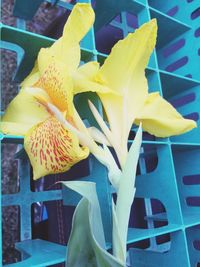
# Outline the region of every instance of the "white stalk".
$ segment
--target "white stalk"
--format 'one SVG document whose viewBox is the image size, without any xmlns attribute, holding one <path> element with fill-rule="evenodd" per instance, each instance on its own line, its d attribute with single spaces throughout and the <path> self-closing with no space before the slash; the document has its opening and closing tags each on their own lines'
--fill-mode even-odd
<svg viewBox="0 0 200 267">
<path fill-rule="evenodd" d="M 113 186 L 116 191 L 117 192 L 118 192 L 120 181 L 122 173 L 117 164 L 113 156 L 108 147 L 104 144 L 104 151 L 106 156 L 103 164 L 108 168 L 108 177 L 110 182 Z"/>
<path fill-rule="evenodd" d="M 112 133 L 104 121 L 96 108 L 90 100 L 88 100 L 89 106 L 95 118 L 101 129 L 105 135 L 111 145 L 114 149 L 117 155 L 119 162 L 121 166 L 122 167 L 124 163 L 123 160 L 123 156 L 122 158 L 120 148 L 115 141 L 115 139 Z"/>
</svg>

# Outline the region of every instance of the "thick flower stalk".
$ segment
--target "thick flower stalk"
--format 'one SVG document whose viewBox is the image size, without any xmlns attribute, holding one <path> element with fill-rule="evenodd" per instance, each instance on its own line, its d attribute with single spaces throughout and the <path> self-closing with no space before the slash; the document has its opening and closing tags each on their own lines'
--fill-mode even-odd
<svg viewBox="0 0 200 267">
<path fill-rule="evenodd" d="M 156 44 L 157 28 L 157 21 L 154 19 L 143 25 L 133 33 L 130 33 L 125 39 L 118 42 L 114 47 L 102 66 L 96 70 L 96 74 L 93 78 L 96 82 L 97 92 L 101 100 L 106 113 L 109 128 L 91 102 L 89 105 L 101 129 L 114 149 L 121 167 L 121 172 L 116 170 L 107 174 L 116 173 L 112 177 L 111 181 L 115 187 L 117 194 L 117 202 L 113 206 L 113 252 L 116 257 L 125 264 L 126 258 L 126 244 L 131 205 L 133 201 L 135 192 L 134 184 L 139 153 L 139 148 L 141 144 L 141 126 L 136 136 L 135 145 L 133 142 L 133 152 L 136 145 L 135 152 L 128 153 L 127 145 L 129 133 L 133 124 L 141 124 L 143 129 L 156 136 L 161 137 L 165 137 L 182 134 L 196 127 L 196 124 L 193 120 L 185 119 L 164 99 L 160 96 L 158 92 L 152 93 L 148 93 L 148 84 L 145 75 L 145 68 L 147 65 L 151 54 Z M 109 88 L 109 93 L 103 95 L 98 88 L 99 85 Z"/>
</svg>

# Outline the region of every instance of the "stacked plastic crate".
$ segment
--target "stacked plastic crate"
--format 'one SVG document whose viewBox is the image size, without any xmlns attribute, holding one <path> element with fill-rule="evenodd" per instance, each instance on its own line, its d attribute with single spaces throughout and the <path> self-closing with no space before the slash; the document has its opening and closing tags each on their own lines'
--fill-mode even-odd
<svg viewBox="0 0 200 267">
<path fill-rule="evenodd" d="M 199 117 L 200 113 L 200 4 L 198 0 L 177 0 L 171 1 L 141 0 L 105 1 L 95 1 L 96 9 L 95 33 L 91 30 L 81 44 L 82 50 L 82 60 L 86 62 L 94 59 L 102 62 L 105 58 L 106 49 L 101 49 L 101 44 L 95 45 L 95 36 L 98 43 L 98 31 L 101 27 L 108 28 L 113 38 L 111 42 L 115 43 L 119 36 L 124 36 L 152 18 L 156 18 L 158 22 L 158 37 L 156 49 L 151 58 L 146 73 L 148 80 L 150 92 L 159 91 L 161 95 L 175 106 L 183 116 L 196 120 L 198 127 L 191 132 L 177 137 L 162 139 L 145 134 L 143 142 L 136 184 L 137 189 L 129 231 L 128 242 L 130 249 L 130 258 L 131 266 L 138 267 L 162 266 L 199 267 L 200 263 L 200 129 Z M 22 252 L 25 260 L 11 266 L 48 266 L 65 260 L 65 247 L 42 240 L 31 241 L 31 204 L 35 202 L 62 199 L 62 191 L 58 190 L 39 192 L 31 192 L 30 187 L 30 173 L 28 160 L 22 152 L 20 159 L 19 175 L 20 179 L 20 193 L 2 196 L 2 206 L 19 205 L 21 209 L 20 218 L 20 230 L 21 242 L 17 244 L 17 248 Z M 16 51 L 19 63 L 16 77 L 16 81 L 21 81 L 31 69 L 35 58 L 40 47 L 48 47 L 54 40 L 27 31 L 23 29 L 18 29 L 2 25 L 2 48 Z M 107 205 L 108 213 L 102 214 L 108 243 L 110 241 L 110 232 L 111 222 L 109 217 L 110 201 L 110 188 L 107 182 L 105 169 L 91 159 L 90 176 L 83 179 L 96 179 L 102 206 Z M 65 191 L 65 205 L 73 205 L 77 204 L 77 198 L 69 191 Z M 1 136 L 1 142 L 22 143 L 24 139 L 13 136 Z M 20 16 L 20 5 L 26 4 L 21 0 L 16 2 L 15 15 Z M 58 5 L 68 9 L 72 8 L 72 4 L 56 1 Z M 101 184 L 98 177 L 103 174 L 105 178 Z M 20 19 L 18 25 L 24 26 L 24 21 Z M 24 19 L 30 18 L 33 14 L 28 14 Z M 43 1 L 29 1 L 38 4 Z M 100 193 L 104 187 L 105 194 Z M 134 128 L 129 142 L 132 142 L 131 137 L 134 133 Z M 105 30 L 102 34 L 107 34 Z"/>
</svg>

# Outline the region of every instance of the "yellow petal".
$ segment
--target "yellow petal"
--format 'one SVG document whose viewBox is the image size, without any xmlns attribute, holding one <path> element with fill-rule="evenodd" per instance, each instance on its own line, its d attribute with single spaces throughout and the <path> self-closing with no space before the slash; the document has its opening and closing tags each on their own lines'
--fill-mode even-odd
<svg viewBox="0 0 200 267">
<path fill-rule="evenodd" d="M 41 75 L 53 58 L 64 63 L 66 68 L 68 72 L 73 73 L 79 65 L 80 59 L 80 48 L 79 43 L 88 31 L 92 25 L 94 21 L 94 12 L 90 4 L 79 3 L 75 5 L 70 15 L 64 28 L 63 35 L 60 39 L 53 44 L 50 48 L 44 48 L 39 51 L 38 59 L 39 68 Z"/>
<path fill-rule="evenodd" d="M 99 63 L 95 62 L 90 62 L 83 65 L 77 69 L 73 76 L 74 86 L 74 94 L 86 92 L 92 92 L 107 93 L 111 91 L 108 87 L 102 84 L 96 82 L 96 77 L 99 70 Z"/>
<path fill-rule="evenodd" d="M 36 60 L 34 67 L 29 75 L 25 78 L 21 84 L 21 87 L 30 87 L 39 79 L 40 75 L 38 67 L 38 64 Z"/>
<path fill-rule="evenodd" d="M 156 136 L 161 137 L 168 137 L 174 135 L 178 135 L 186 132 L 196 127 L 195 121 L 183 118 L 180 113 L 178 113 L 174 107 L 165 100 L 157 92 L 149 94 L 142 111 L 137 118 L 138 119 L 134 122 L 138 125 L 141 120 L 142 124 L 144 130 Z"/>
<path fill-rule="evenodd" d="M 132 100 L 136 106 L 140 105 L 141 107 L 141 102 L 144 102 L 145 97 L 147 94 L 147 85 L 146 80 L 144 74 L 144 70 L 149 60 L 151 54 L 154 48 L 156 42 L 157 28 L 157 24 L 155 19 L 143 25 L 133 33 L 128 34 L 126 38 L 118 42 L 113 48 L 110 55 L 108 57 L 101 68 L 99 75 L 99 79 L 106 82 L 111 89 L 118 91 L 122 93 L 126 90 L 134 97 Z"/>
<path fill-rule="evenodd" d="M 1 127 L 1 132 L 3 132 L 5 134 L 9 134 L 19 136 L 24 136 L 27 132 L 33 125 L 29 124 L 18 123 L 12 122 L 2 122 L 2 120 L 0 125 Z"/>
<path fill-rule="evenodd" d="M 37 125 L 30 129 L 25 138 L 24 143 L 25 149 L 29 157 L 31 164 L 33 168 L 34 175 L 34 179 L 37 179 L 41 177 L 49 174 L 53 174 L 67 171 L 69 169 L 75 164 L 88 156 L 89 152 L 87 147 L 80 147 L 78 140 L 75 136 L 68 131 L 66 131 L 59 121 L 54 117 L 52 117 Z"/>
<path fill-rule="evenodd" d="M 116 135 L 118 135 L 117 139 L 123 143 L 124 151 L 129 133 L 134 119 L 143 106 L 148 93 L 148 89 L 147 82 L 144 71 L 156 42 L 157 28 L 156 20 L 154 19 L 140 27 L 140 28 L 133 33 L 130 33 L 125 39 L 118 42 L 114 47 L 106 60 L 100 70 L 98 77 L 99 82 L 106 85 L 111 89 L 123 95 L 123 100 L 117 100 L 110 96 L 100 96 L 113 132 Z"/>
<path fill-rule="evenodd" d="M 77 3 L 72 10 L 72 11 L 64 28 L 63 34 L 63 38 L 64 42 L 66 42 L 70 44 L 74 44 L 79 43 L 89 30 L 94 22 L 95 15 L 93 10 L 90 4 L 84 3 Z"/>
<path fill-rule="evenodd" d="M 3 132 L 7 134 L 16 134 L 16 132 L 23 135 L 26 130 L 30 128 L 34 125 L 47 119 L 50 115 L 45 107 L 37 101 L 35 97 L 28 93 L 24 90 L 21 90 L 19 94 L 14 98 L 8 106 L 6 110 L 4 115 L 2 117 L 2 123 L 3 121 L 2 128 Z M 19 128 L 21 124 L 22 129 L 21 132 Z M 18 126 L 18 130 L 14 128 Z"/>
<path fill-rule="evenodd" d="M 67 111 L 68 115 L 71 109 L 71 108 L 73 97 L 73 85 L 71 77 L 68 74 L 65 69 L 64 65 L 60 62 L 55 62 L 53 59 L 46 69 L 43 74 L 38 81 L 34 84 L 33 83 L 33 87 L 41 88 L 47 92 L 53 103 L 55 105 L 62 111 L 68 110 Z"/>
<path fill-rule="evenodd" d="M 95 61 L 91 61 L 91 62 L 86 63 L 82 65 L 78 68 L 77 73 L 78 74 L 81 76 L 87 77 L 89 79 L 93 79 L 97 74 L 99 70 L 99 63 Z"/>
</svg>

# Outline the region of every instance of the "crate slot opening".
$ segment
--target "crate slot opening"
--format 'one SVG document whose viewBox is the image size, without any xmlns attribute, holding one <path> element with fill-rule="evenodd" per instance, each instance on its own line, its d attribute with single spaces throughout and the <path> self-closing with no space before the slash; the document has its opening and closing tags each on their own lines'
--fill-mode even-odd
<svg viewBox="0 0 200 267">
<path fill-rule="evenodd" d="M 177 5 L 168 10 L 166 14 L 169 16 L 174 17 L 172 16 L 176 16 L 175 15 L 179 10 L 179 6 Z"/>
<path fill-rule="evenodd" d="M 152 251 L 152 252 L 160 254 L 165 254 L 169 252 L 170 252 L 171 246 L 171 241 L 172 241 L 170 232 L 165 234 L 161 235 L 160 235 L 150 238 L 135 242 L 128 245 L 128 248 L 133 250 L 135 249 L 139 251 L 146 251 L 147 253 Z"/>
<path fill-rule="evenodd" d="M 155 171 L 158 165 L 158 154 L 156 146 L 152 145 L 146 145 L 146 144 L 142 146 L 140 154 L 139 163 L 137 167 L 137 175 L 139 175 L 153 172 L 154 171 Z"/>
<path fill-rule="evenodd" d="M 194 10 L 191 14 L 191 19 L 193 20 L 197 19 L 200 15 L 200 7 L 198 7 L 198 8 Z"/>
<path fill-rule="evenodd" d="M 187 56 L 185 56 L 177 60 L 169 65 L 165 67 L 165 70 L 169 72 L 173 72 L 178 69 L 184 66 L 188 63 L 188 59 L 189 60 Z"/>
<path fill-rule="evenodd" d="M 200 250 L 200 240 L 195 240 L 194 239 L 193 244 L 194 249 L 198 250 L 199 252 Z"/>
<path fill-rule="evenodd" d="M 131 215 L 129 223 L 129 227 L 133 228 L 144 229 L 153 229 L 160 228 L 164 226 L 168 225 L 168 221 L 165 207 L 161 201 L 157 199 L 148 199 L 148 203 L 147 204 L 147 199 L 135 197 L 131 210 Z"/>
<path fill-rule="evenodd" d="M 114 26 L 110 24 L 106 24 L 108 25 L 105 25 L 95 34 L 96 46 L 97 51 L 105 54 L 109 54 L 110 53 L 113 46 L 121 39 L 123 39 L 123 30 L 119 27 Z M 115 21 L 118 25 L 119 22 L 114 19 L 114 23 Z"/>
<path fill-rule="evenodd" d="M 165 47 L 162 52 L 164 58 L 166 58 L 175 53 L 183 47 L 184 47 L 185 43 L 186 43 L 185 38 L 180 38 L 182 39 L 177 40 L 175 43 L 171 44 L 170 45 Z"/>
<path fill-rule="evenodd" d="M 196 185 L 200 184 L 200 174 L 197 174 L 193 175 L 188 175 L 183 177 L 183 181 L 184 185 Z"/>
<path fill-rule="evenodd" d="M 200 27 L 198 28 L 197 28 L 194 35 L 196 38 L 200 37 Z"/>
<path fill-rule="evenodd" d="M 194 100 L 195 102 L 196 97 L 195 93 L 192 92 L 192 93 L 187 94 L 183 96 L 182 96 L 170 101 L 171 104 L 176 108 L 183 106 L 185 106 L 185 105 L 193 102 Z"/>
<path fill-rule="evenodd" d="M 186 200 L 187 205 L 189 206 L 196 207 L 200 207 L 200 197 L 187 197 Z"/>
</svg>

